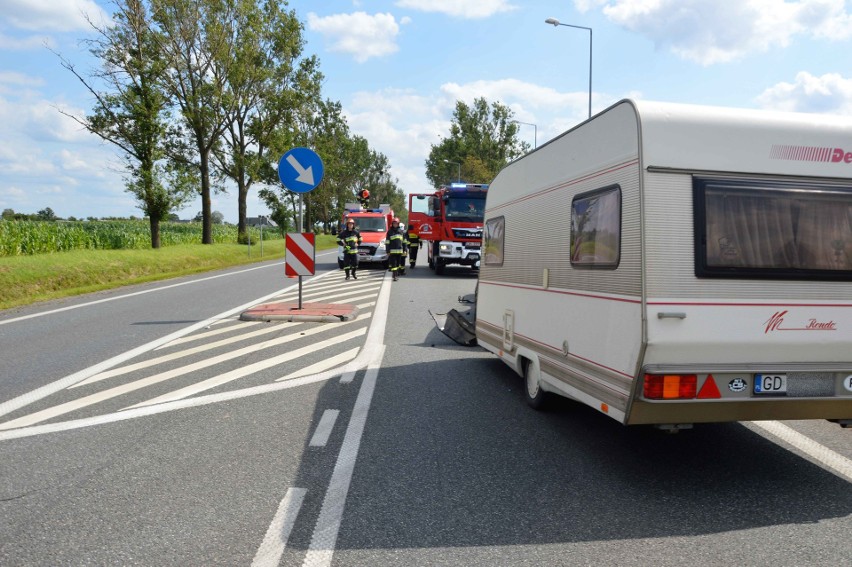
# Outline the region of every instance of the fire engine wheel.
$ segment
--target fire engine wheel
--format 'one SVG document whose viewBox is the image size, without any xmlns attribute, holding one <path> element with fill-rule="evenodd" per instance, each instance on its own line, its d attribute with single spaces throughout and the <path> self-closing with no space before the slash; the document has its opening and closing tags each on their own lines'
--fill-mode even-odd
<svg viewBox="0 0 852 567">
<path fill-rule="evenodd" d="M 525 383 L 525 397 L 528 405 L 534 409 L 542 409 L 546 400 L 546 392 L 541 387 L 538 375 L 531 366 L 529 359 L 522 359 L 522 370 Z"/>
<path fill-rule="evenodd" d="M 435 259 L 435 270 L 436 274 L 441 275 L 444 273 L 445 264 L 444 263 L 440 258 L 436 258 L 438 259 Z"/>
</svg>

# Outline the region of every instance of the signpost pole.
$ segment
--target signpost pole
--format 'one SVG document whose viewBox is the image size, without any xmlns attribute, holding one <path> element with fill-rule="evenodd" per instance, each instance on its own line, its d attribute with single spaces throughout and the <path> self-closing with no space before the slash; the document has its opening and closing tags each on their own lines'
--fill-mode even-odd
<svg viewBox="0 0 852 567">
<path fill-rule="evenodd" d="M 297 231 L 302 234 L 303 231 L 303 217 L 302 219 L 303 211 L 303 196 L 300 192 L 299 197 L 299 202 L 298 223 Z M 302 310 L 302 294 L 303 278 L 300 274 L 298 277 L 298 310 Z"/>
<path fill-rule="evenodd" d="M 317 187 L 321 181 L 324 173 L 324 167 L 320 156 L 312 150 L 302 147 L 296 147 L 287 152 L 279 159 L 278 170 L 279 178 L 286 189 L 299 194 L 298 225 L 299 234 L 303 234 L 303 199 L 302 194 L 310 191 Z M 302 275 L 298 274 L 298 309 L 302 310 Z"/>
</svg>

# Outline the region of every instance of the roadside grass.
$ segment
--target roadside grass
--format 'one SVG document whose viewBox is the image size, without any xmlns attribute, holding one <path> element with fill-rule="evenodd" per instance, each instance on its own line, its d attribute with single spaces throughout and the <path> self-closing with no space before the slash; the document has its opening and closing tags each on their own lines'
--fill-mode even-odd
<svg viewBox="0 0 852 567">
<path fill-rule="evenodd" d="M 241 265 L 256 263 L 284 258 L 285 239 L 264 241 L 262 258 L 259 244 L 253 244 L 250 249 L 246 245 L 230 244 L 190 244 L 166 246 L 159 249 L 105 250 L 79 250 L 30 256 L 0 257 L 0 310 L 26 305 L 42 301 L 67 297 L 125 286 L 178 277 Z M 317 251 L 336 247 L 336 237 L 329 235 L 317 235 Z"/>
</svg>

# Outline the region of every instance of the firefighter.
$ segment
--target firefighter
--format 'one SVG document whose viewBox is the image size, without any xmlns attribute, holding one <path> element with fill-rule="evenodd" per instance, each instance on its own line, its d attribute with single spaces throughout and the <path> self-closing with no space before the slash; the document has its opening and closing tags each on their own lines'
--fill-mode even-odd
<svg viewBox="0 0 852 567">
<path fill-rule="evenodd" d="M 409 224 L 408 228 L 409 256 L 410 266 L 413 270 L 415 266 L 420 242 L 419 234 L 414 229 L 413 224 Z"/>
<path fill-rule="evenodd" d="M 392 277 L 393 281 L 397 281 L 401 270 L 404 266 L 405 260 L 405 245 L 406 239 L 405 232 L 400 226 L 400 222 L 398 217 L 393 217 L 391 227 L 387 232 L 385 242 L 389 255 L 389 269 L 392 273 Z"/>
<path fill-rule="evenodd" d="M 350 272 L 352 278 L 357 280 L 356 270 L 358 265 L 358 246 L 363 241 L 360 233 L 355 227 L 355 220 L 352 218 L 347 218 L 345 222 L 345 229 L 338 234 L 338 244 L 343 247 L 343 268 L 346 274 L 345 279 L 350 280 Z"/>
</svg>

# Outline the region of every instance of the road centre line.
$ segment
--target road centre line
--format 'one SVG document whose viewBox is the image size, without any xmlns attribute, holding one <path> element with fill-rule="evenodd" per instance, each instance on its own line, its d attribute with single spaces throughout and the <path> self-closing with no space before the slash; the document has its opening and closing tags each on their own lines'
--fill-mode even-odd
<svg viewBox="0 0 852 567">
<path fill-rule="evenodd" d="M 366 328 L 360 328 L 345 334 L 337 335 L 323 341 L 311 344 L 302 348 L 287 352 L 278 356 L 264 359 L 259 361 L 207 379 L 152 399 L 124 408 L 129 409 L 173 401 L 189 397 L 255 373 L 301 357 L 336 344 L 343 343 L 366 333 Z"/>
<path fill-rule="evenodd" d="M 290 488 L 281 502 L 251 565 L 253 567 L 277 567 L 283 554 L 284 550 L 306 494 L 307 490 L 302 488 Z"/>
<path fill-rule="evenodd" d="M 388 312 L 387 304 L 389 300 L 390 279 L 386 276 L 385 285 L 378 296 L 385 304 L 378 304 L 367 337 L 365 346 L 354 360 L 341 369 L 333 369 L 315 375 L 279 382 L 191 398 L 163 404 L 63 422 L 30 426 L 8 431 L 0 431 L 0 441 L 17 439 L 125 421 L 188 408 L 192 408 L 290 389 L 325 381 L 338 376 L 344 371 L 350 371 L 363 368 L 375 357 L 377 348 L 385 348 L 380 344 L 376 347 L 376 340 L 382 340 Z"/>
<path fill-rule="evenodd" d="M 376 381 L 385 350 L 384 337 L 388 312 L 390 292 L 390 279 L 386 273 L 371 326 L 362 353 L 367 359 L 367 369 L 356 400 L 339 454 L 324 498 L 319 516 L 315 525 L 308 551 L 303 562 L 303 567 L 330 567 L 339 531 L 357 456 L 375 388 Z"/>
<path fill-rule="evenodd" d="M 278 291 L 229 310 L 150 342 L 89 367 L 0 404 L 0 416 L 2 416 L 69 387 L 74 384 L 96 374 L 104 371 L 173 340 L 184 336 L 209 325 L 216 321 L 244 311 L 253 306 L 266 301 L 270 298 L 281 293 Z M 327 272 L 314 279 L 322 278 L 335 272 Z"/>
<path fill-rule="evenodd" d="M 326 409 L 321 418 L 309 443 L 309 446 L 314 447 L 324 447 L 327 443 L 340 412 L 339 410 L 331 409 Z"/>
<path fill-rule="evenodd" d="M 852 459 L 847 458 L 824 446 L 784 424 L 777 421 L 751 421 L 750 424 L 779 439 L 785 443 L 801 451 L 830 469 L 835 474 L 852 483 Z"/>
</svg>

